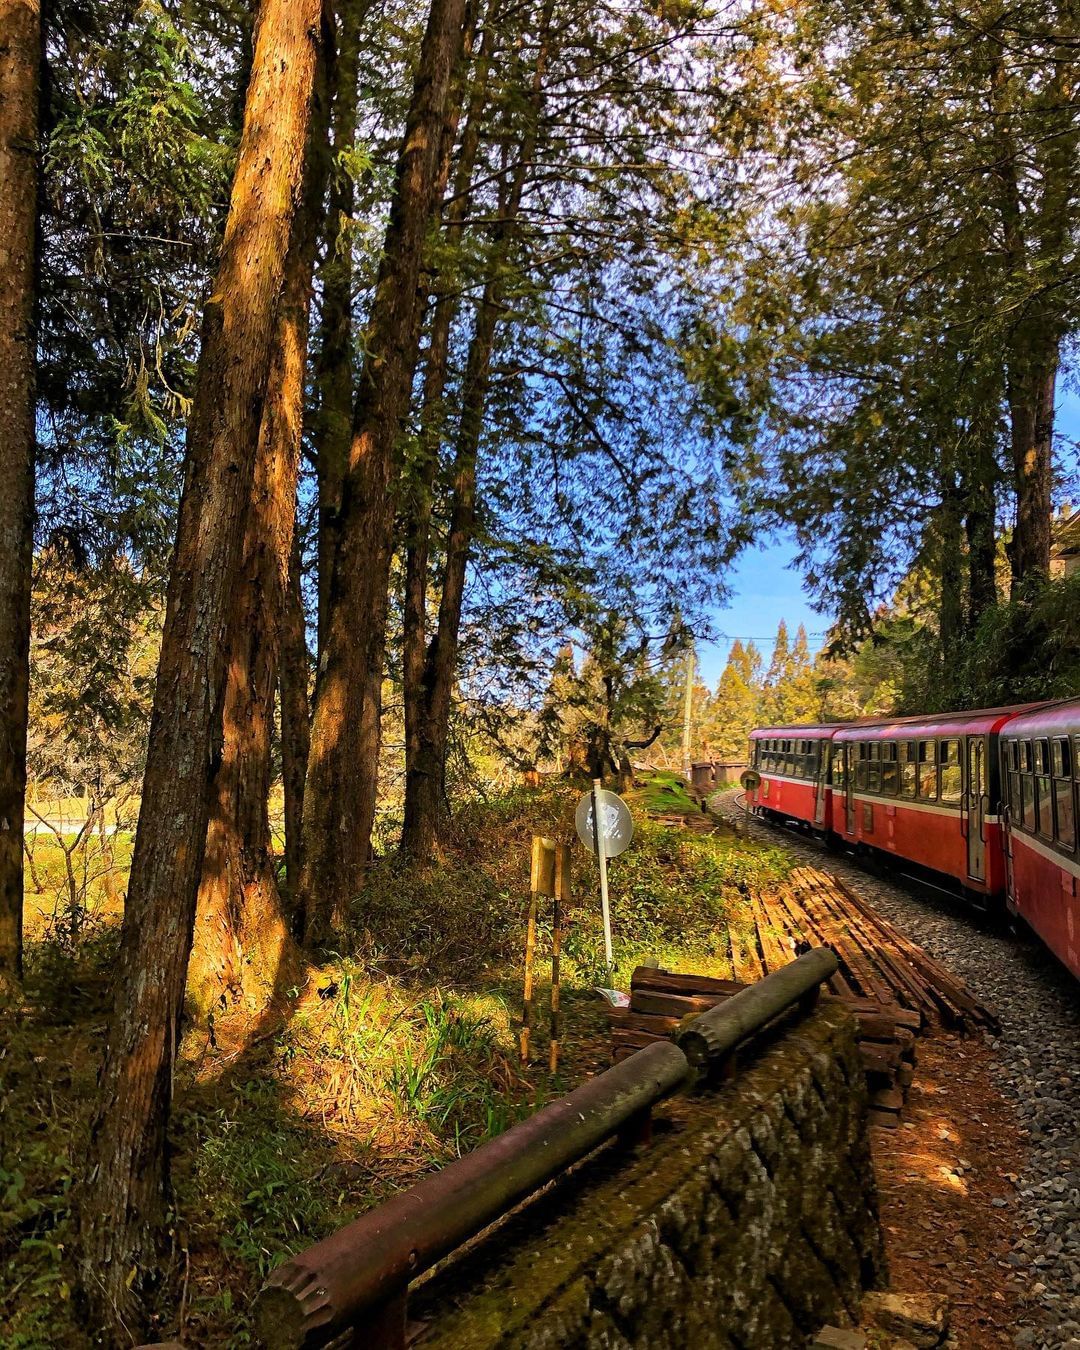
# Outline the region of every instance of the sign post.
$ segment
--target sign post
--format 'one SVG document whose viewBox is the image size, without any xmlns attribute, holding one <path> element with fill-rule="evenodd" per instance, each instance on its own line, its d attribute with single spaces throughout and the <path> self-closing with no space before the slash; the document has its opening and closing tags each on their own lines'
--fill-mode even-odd
<svg viewBox="0 0 1080 1350">
<path fill-rule="evenodd" d="M 633 821 L 628 807 L 618 795 L 602 788 L 602 780 L 596 779 L 590 792 L 579 801 L 575 817 L 576 830 L 582 843 L 596 853 L 599 865 L 601 902 L 604 936 L 606 966 L 609 971 L 613 968 L 613 953 L 607 869 L 607 860 L 616 857 L 628 847 L 633 837 Z"/>
<path fill-rule="evenodd" d="M 594 837 L 594 847 L 597 854 L 599 867 L 601 903 L 604 936 L 606 968 L 610 971 L 613 965 L 613 954 L 611 930 L 607 869 L 606 834 L 601 819 L 600 793 L 603 791 L 602 780 L 594 780 L 591 796 Z"/>
</svg>

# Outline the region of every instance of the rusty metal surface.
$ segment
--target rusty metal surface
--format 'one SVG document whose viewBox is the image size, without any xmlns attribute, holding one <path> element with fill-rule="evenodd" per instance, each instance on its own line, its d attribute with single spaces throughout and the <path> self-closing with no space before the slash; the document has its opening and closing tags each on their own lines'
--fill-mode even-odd
<svg viewBox="0 0 1080 1350">
<path fill-rule="evenodd" d="M 595 1078 L 469 1154 L 428 1177 L 275 1269 L 255 1303 L 256 1330 L 263 1344 L 276 1349 L 322 1346 L 366 1309 L 374 1308 L 434 1263 L 634 1120 L 638 1124 L 651 1105 L 680 1088 L 689 1073 L 686 1058 L 675 1044 L 659 1042 Z"/>
<path fill-rule="evenodd" d="M 741 1044 L 760 1031 L 771 1022 L 805 1000 L 812 999 L 823 982 L 836 972 L 838 965 L 835 953 L 830 948 L 820 947 L 805 953 L 793 962 L 696 1017 L 682 1028 L 675 1039 L 693 1067 L 702 1070 L 725 1059 Z"/>
</svg>

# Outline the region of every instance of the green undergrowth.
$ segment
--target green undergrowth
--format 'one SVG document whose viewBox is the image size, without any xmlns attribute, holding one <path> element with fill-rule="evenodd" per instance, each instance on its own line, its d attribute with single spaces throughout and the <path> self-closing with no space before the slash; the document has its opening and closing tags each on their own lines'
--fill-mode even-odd
<svg viewBox="0 0 1080 1350">
<path fill-rule="evenodd" d="M 420 873 L 391 855 L 376 864 L 356 906 L 350 950 L 313 970 L 287 1015 L 240 1052 L 186 1036 L 173 1121 L 176 1249 L 160 1330 L 207 1348 L 250 1344 L 247 1307 L 253 1291 L 272 1266 L 420 1176 L 497 1134 L 608 1062 L 606 1005 L 593 986 L 628 988 L 632 969 L 648 956 L 669 968 L 729 974 L 729 942 L 747 920 L 745 889 L 782 878 L 788 864 L 781 853 L 724 833 L 700 834 L 650 819 L 646 805 L 667 816 L 676 789 L 666 781 L 642 784 L 630 797 L 636 820 L 635 844 L 609 867 L 616 966 L 605 969 L 596 862 L 576 841 L 562 960 L 563 1055 L 560 1075 L 551 1080 L 546 1067 L 551 904 L 541 902 L 536 963 L 538 1011 L 532 1062 L 523 1069 L 517 1054 L 530 841 L 534 833 L 570 840 L 578 788 L 515 793 L 460 810 L 439 863 Z M 0 1040 L 0 1342 L 15 1349 L 90 1344 L 73 1307 L 73 1203 L 108 1012 L 108 976 L 115 958 L 116 927 L 98 917 L 73 934 L 43 925 L 30 945 L 27 1005 Z"/>
</svg>

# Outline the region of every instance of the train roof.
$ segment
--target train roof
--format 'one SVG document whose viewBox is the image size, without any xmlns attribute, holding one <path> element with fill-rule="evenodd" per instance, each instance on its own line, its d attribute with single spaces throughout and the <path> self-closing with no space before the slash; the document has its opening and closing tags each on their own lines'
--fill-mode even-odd
<svg viewBox="0 0 1080 1350">
<path fill-rule="evenodd" d="M 1043 732 L 1050 734 L 1080 731 L 1080 698 L 1075 698 L 1033 705 L 1026 709 L 1010 722 L 1008 734 L 1029 734 Z"/>
<path fill-rule="evenodd" d="M 844 724 L 840 723 L 833 724 L 795 724 L 763 727 L 755 729 L 750 733 L 751 739 L 768 737 L 801 738 L 811 739 L 829 737 Z"/>
<path fill-rule="evenodd" d="M 840 740 L 865 739 L 916 739 L 922 736 L 936 736 L 944 732 L 957 735 L 994 733 L 1016 718 L 1046 705 L 1037 703 L 1024 704 L 937 714 L 921 714 L 879 719 L 848 724 L 837 731 L 836 738 Z"/>
</svg>

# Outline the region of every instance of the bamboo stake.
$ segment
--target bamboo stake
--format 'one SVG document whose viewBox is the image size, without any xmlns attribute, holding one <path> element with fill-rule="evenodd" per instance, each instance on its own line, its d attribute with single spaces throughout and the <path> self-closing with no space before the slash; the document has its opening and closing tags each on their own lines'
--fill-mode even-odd
<svg viewBox="0 0 1080 1350">
<path fill-rule="evenodd" d="M 559 844 L 556 848 L 552 943 L 552 977 L 550 1003 L 550 1043 L 549 1066 L 551 1074 L 555 1074 L 558 1068 L 561 1034 L 560 983 L 561 945 L 561 930 L 563 914 L 563 902 L 570 899 L 570 846 Z"/>
</svg>

